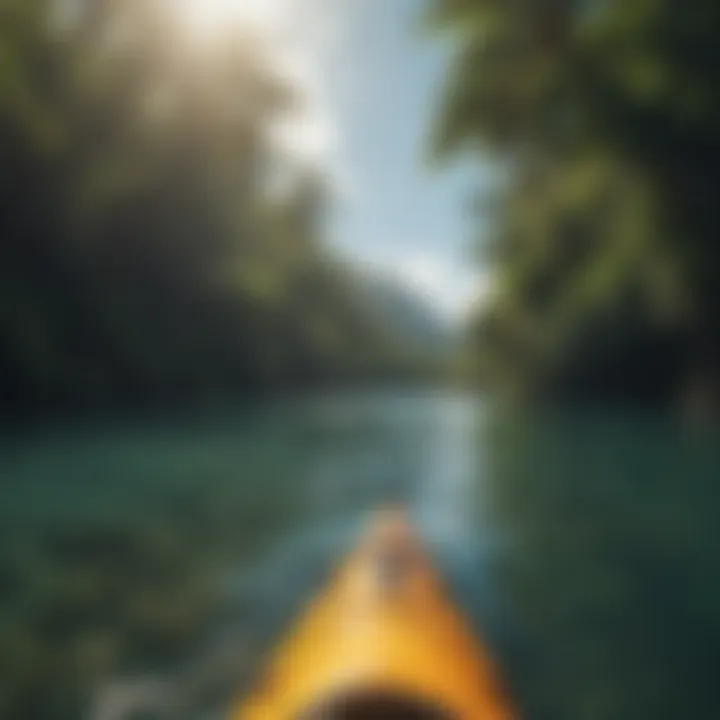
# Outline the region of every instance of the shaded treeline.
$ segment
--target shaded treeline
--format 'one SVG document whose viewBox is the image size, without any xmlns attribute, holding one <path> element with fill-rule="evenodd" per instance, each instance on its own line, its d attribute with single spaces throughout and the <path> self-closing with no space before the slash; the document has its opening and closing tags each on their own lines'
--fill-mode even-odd
<svg viewBox="0 0 720 720">
<path fill-rule="evenodd" d="M 89 4 L 32 0 L 0 0 L 0 400 L 3 410 L 160 404 L 237 390 L 272 388 L 358 377 L 387 368 L 396 355 L 389 340 L 366 313 L 349 271 L 321 247 L 327 195 L 322 179 L 277 144 L 277 128 L 302 110 L 303 94 L 281 75 L 262 41 L 239 33 L 202 45 L 159 0 L 97 0 Z"/>
<path fill-rule="evenodd" d="M 482 260 L 493 269 L 492 297 L 477 315 L 473 335 L 477 369 L 484 381 L 515 395 L 535 397 L 602 397 L 682 403 L 705 412 L 718 406 L 720 331 L 720 246 L 717 242 L 717 191 L 720 172 L 720 51 L 720 6 L 711 0 L 681 3 L 670 0 L 608 0 L 597 2 L 558 0 L 435 0 L 431 5 L 431 18 L 447 32 L 454 49 L 435 146 L 440 153 L 475 152 L 498 163 L 503 180 L 479 209 L 483 225 Z"/>
</svg>

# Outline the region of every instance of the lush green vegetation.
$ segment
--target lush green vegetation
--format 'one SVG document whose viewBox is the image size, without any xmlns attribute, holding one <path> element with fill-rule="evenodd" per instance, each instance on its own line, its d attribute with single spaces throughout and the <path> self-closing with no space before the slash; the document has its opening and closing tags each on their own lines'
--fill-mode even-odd
<svg viewBox="0 0 720 720">
<path fill-rule="evenodd" d="M 0 0 L 0 214 L 2 221 L 0 256 L 0 403 L 5 409 L 110 407 L 166 404 L 251 389 L 267 389 L 365 376 L 392 365 L 398 355 L 387 336 L 366 312 L 352 276 L 321 244 L 328 192 L 316 172 L 300 167 L 272 141 L 273 128 L 304 102 L 300 92 L 279 75 L 259 39 L 240 35 L 201 49 L 191 44 L 160 2 L 105 0 L 88 3 L 56 3 L 49 0 Z"/>
<path fill-rule="evenodd" d="M 720 330 L 720 246 L 717 242 L 717 192 L 720 170 L 720 6 L 711 0 L 678 3 L 667 0 L 433 0 L 431 20 L 446 31 L 455 49 L 436 138 L 438 153 L 477 152 L 497 162 L 503 176 L 495 197 L 483 204 L 483 260 L 494 269 L 492 297 L 478 314 L 474 329 L 475 363 L 483 380 L 514 395 L 537 397 L 612 397 L 646 401 L 682 401 L 704 411 L 718 405 Z"/>
</svg>

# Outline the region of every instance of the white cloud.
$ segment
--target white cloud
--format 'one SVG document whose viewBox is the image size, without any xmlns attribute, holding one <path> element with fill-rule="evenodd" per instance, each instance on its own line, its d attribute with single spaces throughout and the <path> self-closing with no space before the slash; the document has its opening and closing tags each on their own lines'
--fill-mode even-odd
<svg viewBox="0 0 720 720">
<path fill-rule="evenodd" d="M 447 319 L 455 321 L 462 320 L 474 305 L 481 299 L 486 287 L 486 279 L 483 273 L 473 268 L 463 267 L 450 257 L 426 252 L 414 252 L 401 259 L 394 267 L 397 277 L 411 288 L 431 301 Z"/>
<path fill-rule="evenodd" d="M 405 286 L 408 290 L 421 296 L 436 309 L 442 318 L 452 323 L 460 323 L 485 295 L 488 287 L 487 276 L 483 271 L 468 264 L 462 264 L 451 256 L 438 252 L 405 248 L 386 250 L 353 258 L 362 266 L 366 268 L 368 272 L 381 274 L 391 278 Z"/>
<path fill-rule="evenodd" d="M 337 155 L 340 140 L 338 126 L 321 69 L 322 48 L 287 42 L 276 50 L 275 60 L 277 72 L 299 91 L 300 101 L 298 107 L 273 127 L 273 138 L 280 151 L 286 153 L 302 164 L 317 167 L 324 170 L 330 169 Z"/>
</svg>

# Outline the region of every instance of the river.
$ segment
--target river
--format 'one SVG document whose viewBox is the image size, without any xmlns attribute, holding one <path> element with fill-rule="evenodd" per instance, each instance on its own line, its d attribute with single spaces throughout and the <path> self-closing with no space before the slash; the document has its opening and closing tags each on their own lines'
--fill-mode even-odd
<svg viewBox="0 0 720 720">
<path fill-rule="evenodd" d="M 622 411 L 560 411 L 529 415 L 499 415 L 477 397 L 438 391 L 385 391 L 248 403 L 237 409 L 181 419 L 103 422 L 45 427 L 0 442 L 1 519 L 0 597 L 0 717 L 36 719 L 222 718 L 252 677 L 260 658 L 348 549 L 372 510 L 393 503 L 406 507 L 433 554 L 453 596 L 492 651 L 521 716 L 535 720 L 674 720 L 682 716 L 717 717 L 720 709 L 716 677 L 720 661 L 720 434 L 711 430 L 692 430 L 667 419 Z"/>
</svg>

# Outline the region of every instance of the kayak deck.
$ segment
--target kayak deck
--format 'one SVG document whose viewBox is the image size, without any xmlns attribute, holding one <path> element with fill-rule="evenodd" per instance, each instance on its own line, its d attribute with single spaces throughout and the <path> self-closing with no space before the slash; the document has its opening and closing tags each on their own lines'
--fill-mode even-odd
<svg viewBox="0 0 720 720">
<path fill-rule="evenodd" d="M 365 537 L 338 572 L 328 589 L 311 604 L 304 616 L 272 658 L 259 685 L 235 715 L 235 720 L 279 720 L 310 717 L 400 717 L 455 718 L 471 720 L 510 720 L 512 713 L 497 684 L 493 663 L 482 647 L 474 639 L 456 610 L 446 598 L 431 563 L 402 514 L 393 510 L 378 514 Z"/>
</svg>

